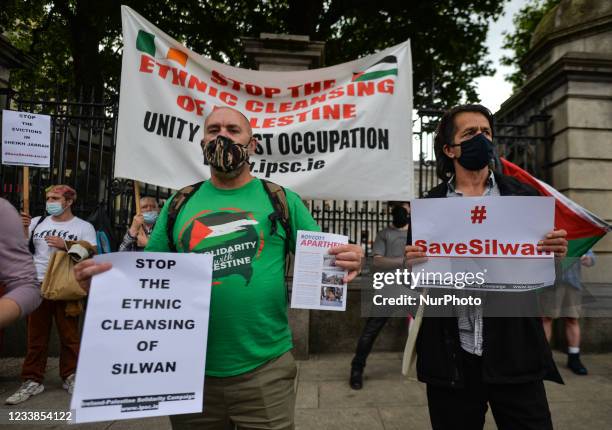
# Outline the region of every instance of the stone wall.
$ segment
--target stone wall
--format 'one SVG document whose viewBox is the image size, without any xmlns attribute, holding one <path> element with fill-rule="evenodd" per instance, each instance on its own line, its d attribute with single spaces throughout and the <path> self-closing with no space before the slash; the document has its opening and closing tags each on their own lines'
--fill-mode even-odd
<svg viewBox="0 0 612 430">
<path fill-rule="evenodd" d="M 612 224 L 612 22 L 609 30 L 587 38 L 583 44 L 574 39 L 568 42 L 569 47 L 565 45 L 551 49 L 547 58 L 534 68 L 523 88 L 504 103 L 496 116 L 499 121 L 528 122 L 531 116 L 541 113 L 551 115 L 547 125 L 550 142 L 545 151 L 548 155 L 544 165 L 545 177 L 554 187 L 579 204 Z M 598 255 L 598 264 L 594 269 L 585 271 L 585 281 L 606 283 L 612 281 L 612 236 L 608 235 L 593 248 Z M 568 50 L 593 47 L 596 52 L 577 52 Z"/>
<path fill-rule="evenodd" d="M 497 121 L 525 124 L 536 114 L 550 115 L 545 132 L 549 141 L 539 152 L 545 156 L 538 160 L 542 178 L 577 203 L 612 224 L 612 3 L 605 0 L 562 0 L 560 4 L 545 16 L 534 33 L 531 48 L 520 65 L 526 74 L 526 82 L 514 95 L 504 102 L 496 115 Z M 593 268 L 582 268 L 583 282 L 589 283 L 588 290 L 598 296 L 597 303 L 603 310 L 601 317 L 582 318 L 582 349 L 588 351 L 609 351 L 612 346 L 610 341 L 612 332 L 611 303 L 606 298 L 612 290 L 612 234 L 608 234 L 594 246 L 598 261 Z M 554 347 L 562 349 L 566 348 L 563 321 L 558 319 L 555 323 Z"/>
</svg>

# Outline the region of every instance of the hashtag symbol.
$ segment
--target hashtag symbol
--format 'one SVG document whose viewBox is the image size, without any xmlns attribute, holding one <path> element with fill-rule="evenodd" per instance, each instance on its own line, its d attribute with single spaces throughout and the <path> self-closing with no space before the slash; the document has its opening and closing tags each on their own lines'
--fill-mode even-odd
<svg viewBox="0 0 612 430">
<path fill-rule="evenodd" d="M 475 206 L 475 208 L 471 210 L 471 218 L 472 224 L 473 224 L 477 223 L 482 224 L 483 220 L 486 219 L 486 210 L 485 206 Z"/>
</svg>

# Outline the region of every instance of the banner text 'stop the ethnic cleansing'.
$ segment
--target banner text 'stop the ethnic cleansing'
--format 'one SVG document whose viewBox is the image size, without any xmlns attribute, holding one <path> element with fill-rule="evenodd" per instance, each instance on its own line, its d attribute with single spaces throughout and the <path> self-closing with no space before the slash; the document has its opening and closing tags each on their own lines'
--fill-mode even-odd
<svg viewBox="0 0 612 430">
<path fill-rule="evenodd" d="M 335 120 L 355 118 L 357 114 L 356 104 L 350 103 L 328 103 L 332 100 L 343 97 L 366 97 L 379 94 L 393 94 L 395 82 L 392 78 L 375 81 L 358 81 L 335 87 L 335 80 L 327 80 L 307 83 L 283 89 L 259 86 L 255 84 L 248 84 L 226 77 L 216 70 L 212 71 L 210 80 L 219 87 L 211 85 L 196 75 L 169 65 L 159 62 L 145 54 L 141 54 L 139 72 L 154 75 L 175 85 L 198 91 L 219 101 L 224 105 L 235 107 L 248 113 L 260 114 L 249 119 L 253 128 L 267 128 L 289 125 L 296 122 L 304 122 L 314 120 Z M 177 105 L 184 110 L 204 117 L 206 101 L 197 99 L 187 95 L 177 96 Z M 230 88 L 235 91 L 244 92 L 248 96 L 271 98 L 275 97 L 292 98 L 297 100 L 280 102 L 272 101 L 263 102 L 257 99 L 240 100 L 236 95 L 223 89 Z M 288 115 L 260 117 L 261 114 L 281 114 L 286 113 Z"/>
</svg>

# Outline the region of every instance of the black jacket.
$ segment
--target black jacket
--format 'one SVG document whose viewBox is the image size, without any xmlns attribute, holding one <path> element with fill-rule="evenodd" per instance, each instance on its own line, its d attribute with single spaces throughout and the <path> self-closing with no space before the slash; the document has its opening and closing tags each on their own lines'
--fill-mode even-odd
<svg viewBox="0 0 612 430">
<path fill-rule="evenodd" d="M 563 381 L 552 358 L 552 354 L 544 333 L 541 319 L 537 317 L 484 317 L 483 322 L 483 381 L 490 383 L 520 383 L 546 379 L 561 383 Z M 457 317 L 427 317 L 426 309 L 417 341 L 417 369 L 418 379 L 422 382 L 447 386 L 463 386 L 463 374 Z M 495 173 L 495 179 L 501 195 L 530 196 L 539 195 L 535 189 L 513 178 Z M 447 183 L 441 183 L 425 194 L 425 198 L 445 198 L 447 194 Z M 498 293 L 497 298 L 503 297 L 503 300 L 513 300 L 506 294 Z M 407 240 L 412 243 L 411 229 Z M 517 294 L 535 294 L 526 292 Z"/>
</svg>

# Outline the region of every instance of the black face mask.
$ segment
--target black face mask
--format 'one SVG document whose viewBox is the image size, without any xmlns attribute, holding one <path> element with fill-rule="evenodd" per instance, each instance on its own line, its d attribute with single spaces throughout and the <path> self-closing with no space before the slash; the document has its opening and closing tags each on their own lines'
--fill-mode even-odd
<svg viewBox="0 0 612 430">
<path fill-rule="evenodd" d="M 405 207 L 397 206 L 392 209 L 392 223 L 394 227 L 398 228 L 402 228 L 408 224 L 410 216 Z"/>
<path fill-rule="evenodd" d="M 487 166 L 489 162 L 494 156 L 494 152 L 492 142 L 481 133 L 457 145 L 448 145 L 451 146 L 461 146 L 461 155 L 458 159 L 459 164 L 467 170 L 475 171 L 480 170 Z"/>
</svg>

